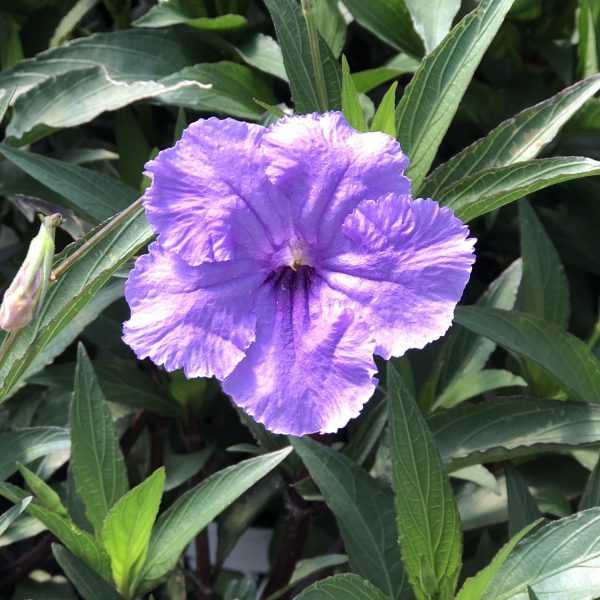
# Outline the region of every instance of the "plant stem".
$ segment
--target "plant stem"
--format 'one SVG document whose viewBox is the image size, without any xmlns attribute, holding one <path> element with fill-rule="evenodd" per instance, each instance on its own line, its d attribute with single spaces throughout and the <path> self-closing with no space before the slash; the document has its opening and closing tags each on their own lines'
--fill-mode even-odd
<svg viewBox="0 0 600 600">
<path fill-rule="evenodd" d="M 129 217 L 142 209 L 142 202 L 140 198 L 118 214 L 86 241 L 70 255 L 63 260 L 56 268 L 52 270 L 50 277 L 51 282 L 54 282 L 99 242 L 126 220 Z"/>
<path fill-rule="evenodd" d="M 315 19 L 313 0 L 301 0 L 303 15 L 307 25 L 311 55 L 315 77 L 320 111 L 324 112 L 328 110 L 328 99 L 325 79 L 321 59 L 319 47 L 319 36 Z"/>
</svg>

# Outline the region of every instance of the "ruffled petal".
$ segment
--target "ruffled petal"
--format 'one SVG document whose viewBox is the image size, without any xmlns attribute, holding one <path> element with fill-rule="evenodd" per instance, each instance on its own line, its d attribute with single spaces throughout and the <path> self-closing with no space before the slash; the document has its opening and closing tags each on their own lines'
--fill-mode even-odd
<svg viewBox="0 0 600 600">
<path fill-rule="evenodd" d="M 155 243 L 150 246 L 150 253 L 139 258 L 126 283 L 125 295 L 131 310 L 131 319 L 124 324 L 123 339 L 141 359 L 148 357 L 157 365 L 163 365 L 169 372 L 183 367 L 186 377 L 209 376 L 226 377 L 244 357 L 245 351 L 255 338 L 256 318 L 252 311 L 254 293 L 265 278 L 260 265 L 249 260 L 239 260 L 190 266 L 175 254 Z"/>
<path fill-rule="evenodd" d="M 395 139 L 383 133 L 361 133 L 350 127 L 340 112 L 328 113 L 285 117 L 269 128 L 263 139 L 262 145 L 268 176 L 290 201 L 295 230 L 303 237 L 305 242 L 319 248 L 327 247 L 347 216 L 365 198 L 378 197 L 392 192 L 400 194 L 410 193 L 410 181 L 402 175 L 409 163 Z"/>
<path fill-rule="evenodd" d="M 177 253 L 190 264 L 197 265 L 203 262 L 244 257 L 260 258 L 268 255 L 285 240 L 289 218 L 285 215 L 286 206 L 277 191 L 265 175 L 265 167 L 261 157 L 260 144 L 266 129 L 261 126 L 229 119 L 210 118 L 193 123 L 185 130 L 181 139 L 174 147 L 163 151 L 145 166 L 153 183 L 143 196 L 147 217 L 162 246 Z"/>
<path fill-rule="evenodd" d="M 273 432 L 300 436 L 307 433 L 336 431 L 358 415 L 363 405 L 373 394 L 377 381 L 373 376 L 376 370 L 373 358 L 374 344 L 369 326 L 356 319 L 352 311 L 341 308 L 327 299 L 327 288 L 300 268 L 294 273 L 290 269 L 269 287 L 265 286 L 257 307 L 258 320 L 256 341 L 249 347 L 246 357 L 223 382 L 223 388 L 238 405 Z"/>
<path fill-rule="evenodd" d="M 346 298 L 348 305 L 366 321 L 373 325 L 377 342 L 376 353 L 387 359 L 391 356 L 400 356 L 409 349 L 420 348 L 443 335 L 451 325 L 454 309 L 461 297 L 469 277 L 474 260 L 473 247 L 475 239 L 468 239 L 469 230 L 447 209 L 428 199 L 413 200 L 407 196 L 389 195 L 376 201 L 365 201 L 345 220 L 341 232 L 330 249 L 330 254 L 321 265 L 320 274 L 331 287 Z"/>
</svg>

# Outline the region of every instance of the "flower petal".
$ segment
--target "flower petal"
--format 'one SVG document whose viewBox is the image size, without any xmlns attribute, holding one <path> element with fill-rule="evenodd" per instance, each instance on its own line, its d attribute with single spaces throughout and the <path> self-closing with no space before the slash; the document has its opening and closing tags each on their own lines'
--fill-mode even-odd
<svg viewBox="0 0 600 600">
<path fill-rule="evenodd" d="M 395 139 L 383 133 L 361 133 L 350 127 L 340 112 L 330 112 L 323 114 L 313 114 L 283 118 L 270 128 L 263 138 L 262 146 L 267 167 L 267 175 L 291 202 L 295 227 L 307 243 L 323 248 L 327 246 L 349 213 L 366 197 L 378 197 L 391 192 L 405 194 L 410 192 L 410 181 L 402 175 L 409 163 Z"/>
<path fill-rule="evenodd" d="M 193 123 L 185 130 L 181 139 L 174 147 L 160 152 L 156 159 L 146 165 L 148 174 L 154 179 L 144 196 L 144 203 L 149 221 L 154 231 L 159 234 L 162 247 L 176 252 L 190 264 L 196 265 L 206 261 L 223 260 L 248 256 L 256 258 L 261 256 L 274 245 L 280 245 L 289 219 L 283 212 L 287 207 L 266 176 L 261 156 L 260 143 L 266 129 L 260 126 L 229 119 L 210 118 Z"/>
<path fill-rule="evenodd" d="M 342 232 L 330 249 L 331 255 L 322 262 L 320 274 L 328 284 L 346 298 L 353 310 L 374 327 L 377 344 L 376 353 L 387 359 L 391 356 L 400 356 L 410 348 L 420 348 L 443 335 L 451 325 L 454 309 L 464 290 L 474 261 L 473 248 L 474 240 L 467 238 L 469 231 L 448 208 L 443 208 L 431 200 L 413 200 L 408 196 L 389 195 L 376 201 L 365 201 L 344 221 Z"/>
<path fill-rule="evenodd" d="M 249 260 L 241 260 L 190 266 L 175 254 L 155 243 L 150 246 L 150 253 L 139 258 L 126 284 L 125 295 L 131 310 L 131 319 L 124 324 L 123 339 L 134 351 L 139 358 L 149 357 L 156 365 L 163 365 L 170 371 L 183 368 L 187 377 L 215 375 L 221 379 L 229 374 L 245 355 L 245 351 L 255 338 L 256 318 L 252 311 L 252 296 L 265 277 L 257 264 Z"/>
<path fill-rule="evenodd" d="M 294 272 L 290 269 L 272 287 L 264 286 L 257 308 L 258 321 L 256 341 L 247 349 L 247 356 L 223 382 L 223 388 L 238 405 L 273 432 L 300 436 L 307 433 L 336 431 L 359 413 L 363 405 L 373 394 L 377 381 L 373 376 L 376 370 L 373 358 L 374 343 L 369 328 L 355 317 L 351 311 L 331 305 L 326 297 L 327 288 L 314 278 L 309 285 L 301 268 Z M 297 280 L 291 279 L 293 272 Z"/>
</svg>

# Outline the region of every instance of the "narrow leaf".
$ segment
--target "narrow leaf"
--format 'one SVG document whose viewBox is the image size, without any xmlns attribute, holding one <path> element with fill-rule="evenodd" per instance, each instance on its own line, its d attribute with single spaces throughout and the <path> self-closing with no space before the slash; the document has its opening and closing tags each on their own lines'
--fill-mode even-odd
<svg viewBox="0 0 600 600">
<path fill-rule="evenodd" d="M 12 98 L 17 87 L 13 87 L 12 89 L 8 88 L 0 89 L 0 123 L 1 123 L 8 108 L 10 104 Z"/>
<path fill-rule="evenodd" d="M 600 460 L 596 462 L 596 463 L 590 475 L 582 494 L 579 504 L 579 510 L 581 511 L 586 509 L 600 506 Z"/>
<path fill-rule="evenodd" d="M 349 67 L 345 56 L 342 56 L 342 111 L 347 122 L 354 128 L 360 131 L 365 131 L 366 128 L 362 109 L 356 89 L 350 73 Z"/>
<path fill-rule="evenodd" d="M 36 498 L 44 507 L 63 516 L 68 516 L 67 511 L 63 505 L 58 495 L 50 486 L 34 473 L 21 464 L 17 463 L 19 470 L 25 481 L 25 482 Z"/>
<path fill-rule="evenodd" d="M 420 597 L 437 594 L 444 577 L 449 578 L 455 589 L 461 563 L 462 539 L 458 511 L 443 464 L 430 431 L 417 406 L 393 366 L 389 362 L 388 369 L 389 427 L 393 482 L 398 530 L 404 564 L 410 581 Z M 432 575 L 431 585 L 425 586 L 425 574 Z"/>
<path fill-rule="evenodd" d="M 27 507 L 34 497 L 28 496 L 21 501 L 17 504 L 9 509 L 0 516 L 0 536 L 4 534 L 4 533 L 10 525 Z"/>
<path fill-rule="evenodd" d="M 475 332 L 488 337 L 505 348 L 535 362 L 578 398 L 588 402 L 600 403 L 600 363 L 584 342 L 553 324 L 520 312 L 470 306 L 471 307 L 457 307 L 455 314 L 455 321 Z"/>
<path fill-rule="evenodd" d="M 390 87 L 382 99 L 372 120 L 370 128 L 371 131 L 379 131 L 391 136 L 395 136 L 396 126 L 395 103 L 395 99 L 397 86 L 397 82 L 394 82 Z"/>
<path fill-rule="evenodd" d="M 386 600 L 387 596 L 370 583 L 357 575 L 351 573 L 338 575 L 317 582 L 296 596 L 294 600 L 323 600 L 326 598 L 329 600 L 358 600 Z"/>
<path fill-rule="evenodd" d="M 292 438 L 292 445 L 303 461 L 321 492 L 327 505 L 335 515 L 344 543 L 352 571 L 365 578 L 382 590 L 391 598 L 403 599 L 409 597 L 410 592 L 403 569 L 394 524 L 394 507 L 392 497 L 364 470 L 346 456 L 308 438 Z"/>
<path fill-rule="evenodd" d="M 165 480 L 165 468 L 160 468 L 147 479 L 124 496 L 112 507 L 103 524 L 103 541 L 110 558 L 113 577 L 119 591 L 127 598 L 136 596 L 133 584 L 146 558 L 152 529 L 157 515 L 162 496 Z"/>
<path fill-rule="evenodd" d="M 513 0 L 483 0 L 475 10 L 464 18 L 434 51 L 421 64 L 399 103 L 397 115 L 398 126 L 397 137 L 404 151 L 412 161 L 407 173 L 413 182 L 413 194 L 417 194 L 474 73 L 512 4 Z"/>
<path fill-rule="evenodd" d="M 439 44 L 449 32 L 452 26 L 452 22 L 458 11 L 461 4 L 461 0 L 405 0 L 412 17 L 415 29 L 424 42 L 427 55 L 431 53 Z"/>
<path fill-rule="evenodd" d="M 504 466 L 508 503 L 508 518 L 509 536 L 512 537 L 524 528 L 539 519 L 541 515 L 540 511 L 525 481 L 519 472 L 510 462 L 506 462 Z"/>
<path fill-rule="evenodd" d="M 74 392 L 70 414 L 72 449 L 72 466 L 75 477 L 77 491 L 86 506 L 86 516 L 99 536 L 104 520 L 112 506 L 126 493 L 128 485 L 124 460 L 116 436 L 110 411 L 99 385 L 91 363 L 82 344 L 78 348 L 78 360 L 75 375 Z"/>
<path fill-rule="evenodd" d="M 595 74 L 599 72 L 600 68 L 600 6 L 593 0 L 579 0 L 579 13 L 578 18 L 579 40 L 578 50 L 579 56 L 579 70 L 583 76 Z"/>
</svg>

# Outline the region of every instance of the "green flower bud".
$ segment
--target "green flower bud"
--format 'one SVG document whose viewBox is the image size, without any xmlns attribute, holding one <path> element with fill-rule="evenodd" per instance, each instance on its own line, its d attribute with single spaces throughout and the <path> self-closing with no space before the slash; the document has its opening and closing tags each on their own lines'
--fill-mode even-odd
<svg viewBox="0 0 600 600">
<path fill-rule="evenodd" d="M 22 328 L 32 320 L 37 307 L 42 301 L 46 291 L 50 276 L 55 246 L 55 230 L 62 220 L 60 214 L 54 214 L 43 218 L 39 233 L 31 242 L 25 259 L 13 281 L 5 293 L 0 309 L 0 328 L 10 332 L 16 331 Z"/>
</svg>

